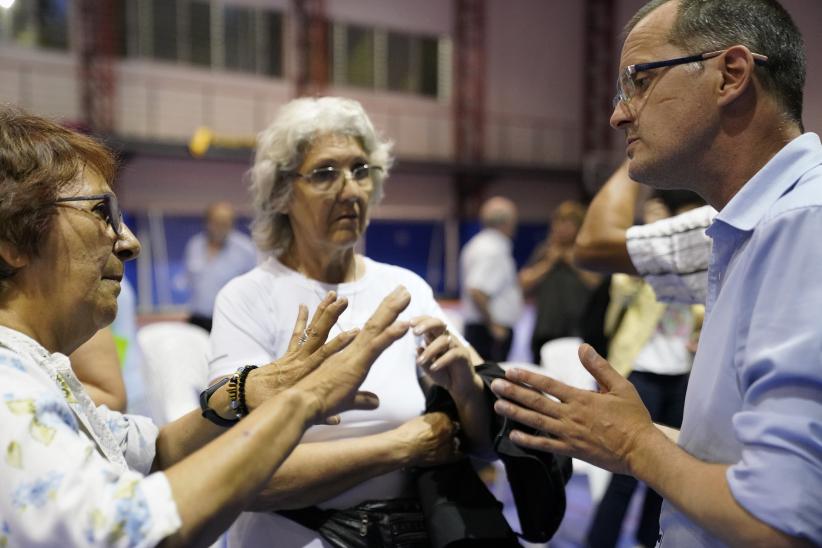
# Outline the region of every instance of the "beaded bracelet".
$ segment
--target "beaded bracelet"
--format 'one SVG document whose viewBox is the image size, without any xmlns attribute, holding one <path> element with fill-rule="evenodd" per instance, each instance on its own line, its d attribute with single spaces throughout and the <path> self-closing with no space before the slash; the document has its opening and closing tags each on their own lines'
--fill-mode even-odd
<svg viewBox="0 0 822 548">
<path fill-rule="evenodd" d="M 245 383 L 248 376 L 251 371 L 258 367 L 254 365 L 247 365 L 240 368 L 237 373 L 238 377 L 237 389 L 238 395 L 237 399 L 238 405 L 237 411 L 238 413 L 238 418 L 247 415 L 249 412 L 245 399 Z"/>
<path fill-rule="evenodd" d="M 240 372 L 243 368 L 239 368 L 230 378 L 226 389 L 230 400 L 230 407 L 236 418 L 239 419 L 243 416 L 240 411 L 239 393 L 238 389 Z"/>
</svg>

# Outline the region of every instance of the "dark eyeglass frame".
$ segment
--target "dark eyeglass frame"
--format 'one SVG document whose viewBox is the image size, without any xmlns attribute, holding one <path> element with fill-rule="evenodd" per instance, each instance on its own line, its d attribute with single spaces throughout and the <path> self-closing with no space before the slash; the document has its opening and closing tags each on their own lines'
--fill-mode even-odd
<svg viewBox="0 0 822 548">
<path fill-rule="evenodd" d="M 55 203 L 62 203 L 80 201 L 96 201 L 100 200 L 104 209 L 103 212 L 106 217 L 105 222 L 111 227 L 118 238 L 122 236 L 121 232 L 122 224 L 122 213 L 119 207 L 116 195 L 112 193 L 104 193 L 92 195 L 64 197 L 56 199 Z M 93 215 L 99 220 L 99 217 L 91 210 L 79 208 L 71 208 L 73 209 Z"/>
<path fill-rule="evenodd" d="M 373 180 L 373 172 L 383 172 L 383 167 L 364 163 L 350 168 L 341 168 L 333 166 L 318 167 L 305 174 L 295 171 L 288 171 L 284 172 L 284 176 L 296 177 L 304 179 L 313 186 L 321 190 L 328 190 L 335 186 L 341 178 L 349 179 L 355 182 L 361 187 L 365 187 L 365 182 Z"/>
<path fill-rule="evenodd" d="M 629 65 L 622 72 L 617 81 L 617 93 L 611 102 L 614 109 L 621 103 L 628 104 L 636 93 L 636 84 L 633 78 L 637 73 L 659 68 L 669 67 L 684 64 L 698 62 L 713 58 L 725 53 L 728 49 L 719 50 L 665 60 Z M 768 56 L 751 52 L 753 58 L 755 63 L 761 66 L 767 64 Z"/>
</svg>

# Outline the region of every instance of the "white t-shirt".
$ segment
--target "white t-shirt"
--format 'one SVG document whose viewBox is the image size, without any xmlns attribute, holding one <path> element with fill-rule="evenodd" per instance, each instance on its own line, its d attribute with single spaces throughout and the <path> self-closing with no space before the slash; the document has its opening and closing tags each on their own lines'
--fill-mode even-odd
<svg viewBox="0 0 822 548">
<path fill-rule="evenodd" d="M 238 367 L 248 364 L 260 365 L 269 363 L 285 353 L 297 317 L 299 304 L 307 305 L 310 315 L 330 289 L 348 299 L 349 306 L 332 329 L 329 338 L 355 327 L 362 327 L 383 299 L 401 283 L 411 293 L 411 303 L 398 319 L 406 320 L 423 315 L 435 316 L 447 322 L 447 318 L 435 300 L 431 289 L 425 281 L 411 271 L 365 259 L 365 273 L 358 281 L 340 284 L 323 284 L 288 268 L 273 257 L 254 269 L 228 283 L 217 297 L 210 345 L 210 379 L 233 373 Z M 390 430 L 423 413 L 425 401 L 417 380 L 416 355 L 416 340 L 411 331 L 387 348 L 372 367 L 361 388 L 378 394 L 381 406 L 375 411 L 352 411 L 343 413 L 341 425 L 311 427 L 304 436 L 302 442 L 316 442 L 370 435 Z M 270 513 L 243 513 L 229 532 L 229 545 L 234 546 L 262 546 L 274 543 L 278 546 L 325 546 L 316 533 L 278 515 Z M 325 508 L 346 508 L 368 500 L 398 497 L 405 491 L 406 475 L 399 471 L 370 479 L 317 506 Z M 449 324 L 449 329 L 456 335 L 456 330 Z"/>
<path fill-rule="evenodd" d="M 460 261 L 462 280 L 462 307 L 466 324 L 473 323 L 483 323 L 482 315 L 468 294 L 468 289 L 477 289 L 489 296 L 489 312 L 494 322 L 512 328 L 519 319 L 522 308 L 522 295 L 518 280 L 516 265 L 512 252 L 512 241 L 497 229 L 486 228 L 470 240 L 462 250 Z"/>
</svg>

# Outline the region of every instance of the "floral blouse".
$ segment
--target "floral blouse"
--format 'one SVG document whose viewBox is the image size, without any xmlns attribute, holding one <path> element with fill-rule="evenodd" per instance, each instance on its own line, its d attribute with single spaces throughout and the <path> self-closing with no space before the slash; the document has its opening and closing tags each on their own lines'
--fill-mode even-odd
<svg viewBox="0 0 822 548">
<path fill-rule="evenodd" d="M 68 358 L 60 353 L 51 354 L 34 340 L 16 331 L 0 326 L 0 548 L 19 546 L 111 546 L 134 547 L 153 546 L 179 529 L 181 523 L 168 481 L 162 472 L 148 475 L 155 454 L 156 426 L 147 418 L 123 414 L 95 406 L 70 368 Z"/>
</svg>

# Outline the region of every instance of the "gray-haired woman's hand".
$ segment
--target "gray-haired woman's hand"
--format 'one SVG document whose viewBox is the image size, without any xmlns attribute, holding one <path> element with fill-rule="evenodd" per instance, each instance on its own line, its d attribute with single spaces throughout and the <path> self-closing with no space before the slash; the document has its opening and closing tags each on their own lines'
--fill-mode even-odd
<svg viewBox="0 0 822 548">
<path fill-rule="evenodd" d="M 423 338 L 426 346 L 418 348 L 417 364 L 434 383 L 446 389 L 457 399 L 475 390 L 477 386 L 481 386 L 482 382 L 476 373 L 473 364 L 476 360 L 470 348 L 462 344 L 458 338 L 449 333 L 445 324 L 441 319 L 430 316 L 421 316 L 411 320 L 414 334 Z"/>
<path fill-rule="evenodd" d="M 398 440 L 398 447 L 403 453 L 403 460 L 406 466 L 434 466 L 458 460 L 463 454 L 460 449 L 459 430 L 459 425 L 442 412 L 425 413 L 406 422 L 394 430 Z"/>
</svg>

